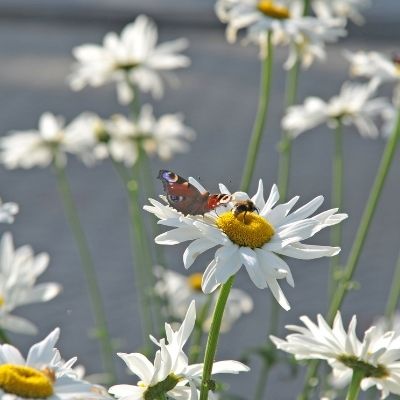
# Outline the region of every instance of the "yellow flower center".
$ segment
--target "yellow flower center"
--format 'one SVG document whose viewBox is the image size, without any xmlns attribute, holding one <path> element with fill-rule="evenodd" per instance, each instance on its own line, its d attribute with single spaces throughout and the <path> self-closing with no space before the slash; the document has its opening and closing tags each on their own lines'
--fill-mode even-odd
<svg viewBox="0 0 400 400">
<path fill-rule="evenodd" d="M 0 296 L 0 308 L 4 306 L 5 302 L 5 298 L 1 295 Z"/>
<path fill-rule="evenodd" d="M 216 219 L 216 224 L 230 239 L 233 242 L 240 246 L 255 248 L 260 248 L 272 238 L 275 233 L 274 227 L 264 218 L 253 212 L 243 212 L 236 216 L 231 212 L 225 212 Z"/>
<path fill-rule="evenodd" d="M 290 16 L 289 9 L 283 6 L 276 4 L 275 4 L 273 0 L 259 0 L 257 7 L 259 11 L 268 16 L 272 18 L 279 19 L 286 19 L 290 18 Z"/>
<path fill-rule="evenodd" d="M 195 291 L 202 291 L 202 286 L 201 288 L 202 280 L 202 274 L 200 273 L 196 273 L 191 275 L 186 279 L 188 279 L 188 283 L 191 288 Z"/>
<path fill-rule="evenodd" d="M 54 372 L 48 369 L 41 371 L 30 367 L 11 364 L 4 364 L 0 366 L 0 387 L 4 392 L 15 395 L 20 397 L 36 399 L 49 397 L 53 395 L 53 383 L 55 379 Z"/>
</svg>

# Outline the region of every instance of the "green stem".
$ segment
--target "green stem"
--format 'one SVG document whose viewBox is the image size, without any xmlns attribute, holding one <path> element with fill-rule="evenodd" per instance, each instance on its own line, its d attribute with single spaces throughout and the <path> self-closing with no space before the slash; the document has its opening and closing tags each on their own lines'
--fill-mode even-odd
<svg viewBox="0 0 400 400">
<path fill-rule="evenodd" d="M 271 34 L 268 32 L 267 45 L 267 52 L 263 62 L 260 91 L 258 109 L 254 125 L 252 134 L 248 148 L 244 170 L 241 183 L 241 190 L 246 191 L 247 192 L 249 188 L 253 174 L 265 125 L 269 105 L 273 59 L 273 48 Z"/>
<path fill-rule="evenodd" d="M 135 189 L 134 182 L 124 166 L 112 159 L 113 165 L 119 176 L 127 193 L 129 201 L 129 210 L 131 230 L 131 242 L 133 269 L 135 281 L 135 288 L 138 295 L 138 300 L 142 333 L 143 342 L 147 341 L 148 336 L 152 331 L 151 312 L 149 308 L 149 303 L 147 297 L 145 281 L 142 271 L 141 265 L 144 264 L 141 257 L 142 250 L 137 238 L 140 233 L 136 226 L 136 215 L 137 211 L 131 205 L 138 202 L 135 199 L 135 194 L 129 189 Z"/>
<path fill-rule="evenodd" d="M 210 389 L 210 379 L 219 336 L 221 323 L 226 303 L 236 275 L 233 275 L 221 286 L 218 299 L 215 306 L 213 317 L 209 333 L 205 352 L 200 395 L 200 400 L 208 400 L 208 393 Z"/>
<path fill-rule="evenodd" d="M 388 319 L 392 319 L 396 310 L 400 295 L 400 252 L 399 254 L 396 265 L 394 275 L 392 280 L 392 284 L 389 296 L 387 302 L 385 311 L 385 315 Z"/>
<path fill-rule="evenodd" d="M 107 325 L 105 312 L 97 279 L 95 269 L 85 235 L 80 222 L 77 209 L 75 204 L 64 168 L 54 164 L 58 187 L 64 206 L 67 218 L 78 248 L 85 277 L 93 310 L 97 328 L 97 336 L 101 344 L 102 356 L 104 366 L 112 383 L 116 380 L 116 373 L 113 361 L 114 356 L 111 339 Z"/>
<path fill-rule="evenodd" d="M 315 386 L 314 383 L 316 379 L 317 374 L 319 365 L 319 361 L 315 360 L 311 360 L 309 363 L 308 368 L 306 373 L 305 382 L 303 390 L 297 398 L 297 400 L 308 400 L 310 397 L 311 393 Z"/>
<path fill-rule="evenodd" d="M 333 296 L 327 319 L 328 323 L 331 324 L 346 295 L 348 289 L 348 285 L 353 276 L 359 260 L 365 241 L 367 234 L 379 200 L 390 168 L 393 160 L 400 137 L 400 109 L 398 112 L 395 129 L 388 141 L 384 151 L 378 171 L 365 208 L 362 217 L 349 257 L 344 273 L 343 279 L 338 286 Z"/>
<path fill-rule="evenodd" d="M 288 131 L 283 131 L 281 143 L 279 145 L 279 150 L 280 154 L 278 172 L 278 186 L 281 200 L 285 201 L 287 196 L 290 174 L 292 140 Z M 286 108 L 287 108 L 295 104 L 297 95 L 300 64 L 298 60 L 290 70 L 287 75 L 286 92 Z"/>
<path fill-rule="evenodd" d="M 270 366 L 264 361 L 261 369 L 258 382 L 256 388 L 255 397 L 254 395 L 254 400 L 263 400 L 266 387 L 266 382 L 267 382 L 270 369 Z"/>
<path fill-rule="evenodd" d="M 343 206 L 343 170 L 344 172 L 343 163 L 343 138 L 342 123 L 338 120 L 334 135 L 335 137 L 333 164 L 332 173 L 333 171 L 332 180 L 331 207 L 341 210 Z M 338 255 L 331 258 L 330 286 L 329 294 L 332 295 L 335 287 L 337 270 L 340 263 L 340 256 Z M 337 224 L 331 228 L 331 245 L 335 247 L 340 247 L 341 245 L 342 231 L 341 224 Z"/>
<path fill-rule="evenodd" d="M 199 358 L 202 346 L 201 345 L 203 337 L 203 326 L 208 314 L 213 296 L 209 295 L 206 302 L 203 305 L 197 318 L 196 319 L 196 323 L 191 344 L 191 349 L 189 359 L 191 364 L 197 363 Z"/>
<path fill-rule="evenodd" d="M 0 329 L 0 340 L 1 344 L 11 344 L 10 340 L 9 340 L 8 336 L 4 331 L 3 329 Z"/>
<path fill-rule="evenodd" d="M 357 400 L 360 392 L 360 386 L 361 382 L 364 377 L 364 372 L 361 370 L 354 369 L 353 372 L 352 378 L 346 398 L 346 400 Z"/>
</svg>

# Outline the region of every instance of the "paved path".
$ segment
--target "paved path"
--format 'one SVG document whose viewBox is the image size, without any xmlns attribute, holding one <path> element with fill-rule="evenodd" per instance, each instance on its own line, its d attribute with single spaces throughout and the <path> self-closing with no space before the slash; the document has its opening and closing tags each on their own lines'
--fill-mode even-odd
<svg viewBox="0 0 400 400">
<path fill-rule="evenodd" d="M 161 33 L 162 40 L 182 36 L 189 37 L 191 45 L 189 52 L 193 62 L 191 69 L 181 72 L 182 86 L 179 90 L 169 90 L 167 99 L 156 106 L 159 112 L 184 111 L 187 122 L 199 133 L 190 156 L 181 156 L 166 164 L 154 163 L 154 172 L 160 167 L 167 167 L 187 175 L 199 176 L 206 187 L 216 190 L 218 182 L 225 182 L 233 189 L 237 188 L 241 173 L 243 158 L 256 108 L 259 68 L 255 50 L 226 44 L 221 30 L 164 26 Z M 94 110 L 105 117 L 121 109 L 115 105 L 115 93 L 113 87 L 72 93 L 64 83 L 72 60 L 70 54 L 72 47 L 84 42 L 98 42 L 106 31 L 121 28 L 113 23 L 97 25 L 51 23 L 26 20 L 20 23 L 3 21 L 0 27 L 0 131 L 5 133 L 12 129 L 28 129 L 36 126 L 38 116 L 46 110 L 65 115 L 69 120 L 82 110 Z M 58 325 L 62 328 L 61 347 L 66 358 L 77 354 L 90 373 L 99 371 L 98 346 L 85 335 L 93 325 L 91 318 L 77 254 L 62 212 L 51 170 L 38 170 L 8 172 L 0 169 L 0 194 L 4 199 L 18 201 L 22 210 L 11 230 L 18 245 L 31 243 L 36 251 L 48 251 L 51 256 L 51 266 L 42 280 L 62 282 L 65 291 L 55 300 L 45 305 L 25 307 L 18 312 L 38 323 L 42 335 Z M 140 333 L 129 247 L 129 228 L 127 223 L 126 200 L 110 165 L 104 164 L 90 170 L 72 160 L 68 168 L 74 191 L 95 257 L 113 336 L 121 339 L 120 351 L 135 351 L 140 343 Z M 357 275 L 362 290 L 351 293 L 343 311 L 346 320 L 356 311 L 362 328 L 366 327 L 384 306 L 399 245 L 400 215 L 398 211 L 400 188 L 398 181 L 400 166 L 397 156 L 369 236 Z M 349 128 L 345 137 L 346 175 L 345 209 L 351 216 L 344 226 L 343 256 L 347 255 L 355 231 L 384 146 L 383 140 L 363 140 Z M 329 199 L 330 183 L 331 133 L 322 128 L 300 137 L 294 147 L 291 195 L 301 194 L 301 204 L 322 193 Z M 282 316 L 285 323 L 295 323 L 302 314 L 314 315 L 325 310 L 328 264 L 323 261 L 309 262 L 290 262 L 296 284 L 295 290 L 282 284 L 293 309 Z M 230 334 L 222 337 L 217 359 L 240 357 L 240 349 L 264 341 L 270 300 L 267 291 L 256 290 L 244 272 L 239 274 L 237 285 L 253 295 L 256 305 L 254 313 L 242 319 Z M 283 98 L 284 76 L 280 68 L 284 54 L 278 52 L 273 85 L 273 93 L 268 130 L 260 152 L 260 157 L 255 176 L 263 178 L 267 187 L 273 183 L 276 175 L 277 155 L 275 148 L 279 135 L 279 123 Z M 332 46 L 328 63 L 314 66 L 311 71 L 305 73 L 300 86 L 300 99 L 307 94 L 329 96 L 336 92 L 346 75 L 347 66 L 341 55 L 343 47 Z M 347 39 L 343 46 L 349 49 L 377 49 L 390 52 L 398 49 L 399 33 L 392 32 L 390 41 L 373 40 L 381 33 L 369 30 L 368 38 Z M 300 380 L 288 379 L 288 372 L 280 368 L 271 375 L 270 399 L 291 400 Z M 249 399 L 255 384 L 259 365 L 255 360 L 252 374 L 227 379 L 235 393 Z M 182 245 L 166 249 L 166 255 L 174 269 L 182 271 Z M 26 349 L 32 339 L 15 335 L 15 342 Z M 324 232 L 317 237 L 317 243 L 328 243 L 328 233 Z M 194 268 L 201 271 L 207 259 L 203 257 Z M 119 361 L 122 381 L 129 382 Z"/>
</svg>

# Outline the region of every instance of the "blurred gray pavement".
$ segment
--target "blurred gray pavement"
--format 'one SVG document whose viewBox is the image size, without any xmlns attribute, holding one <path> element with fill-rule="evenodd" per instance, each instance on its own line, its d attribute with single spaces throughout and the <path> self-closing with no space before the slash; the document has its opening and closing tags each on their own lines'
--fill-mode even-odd
<svg viewBox="0 0 400 400">
<path fill-rule="evenodd" d="M 238 187 L 247 144 L 257 105 L 259 66 L 256 49 L 227 44 L 222 29 L 204 26 L 192 26 L 166 23 L 161 26 L 161 41 L 183 36 L 189 38 L 192 67 L 180 72 L 181 88 L 168 90 L 165 99 L 155 104 L 156 113 L 181 111 L 198 135 L 190 154 L 177 157 L 169 163 L 154 162 L 153 176 L 160 166 L 197 177 L 209 190 L 217 190 L 217 182 L 223 182 L 234 190 Z M 65 82 L 72 62 L 71 48 L 85 42 L 99 42 L 107 30 L 121 30 L 122 24 L 111 18 L 96 24 L 86 24 L 83 19 L 75 21 L 15 17 L 2 18 L 0 28 L 0 133 L 36 127 L 38 118 L 45 110 L 61 114 L 69 120 L 85 109 L 94 111 L 105 117 L 125 109 L 117 105 L 114 86 L 84 90 L 78 93 L 71 92 Z M 36 252 L 45 251 L 51 254 L 51 265 L 41 280 L 62 282 L 65 291 L 48 304 L 27 306 L 17 312 L 40 325 L 40 335 L 36 338 L 14 335 L 14 342 L 23 349 L 58 325 L 63 329 L 59 346 L 66 358 L 77 355 L 90 373 L 100 372 L 98 345 L 86 335 L 93 325 L 78 256 L 59 201 L 51 170 L 7 171 L 0 168 L 0 195 L 5 200 L 19 202 L 21 210 L 14 225 L 0 227 L 12 231 L 17 245 L 32 244 Z M 68 172 L 91 247 L 93 251 L 113 337 L 121 339 L 119 351 L 136 352 L 141 341 L 130 253 L 126 198 L 111 167 L 108 162 L 90 169 L 71 159 L 68 166 Z M 400 157 L 398 153 L 384 191 L 356 276 L 362 288 L 349 294 L 342 313 L 347 321 L 353 313 L 357 313 L 361 332 L 384 307 L 399 246 Z M 331 47 L 326 64 L 316 64 L 302 75 L 299 92 L 299 100 L 310 94 L 328 98 L 336 93 L 347 74 L 347 64 L 342 56 L 342 50 L 373 49 L 389 53 L 399 50 L 400 30 L 388 31 L 384 41 L 381 32 L 389 27 L 373 21 L 339 44 Z M 363 140 L 351 129 L 346 129 L 345 146 L 346 177 L 345 210 L 351 216 L 344 224 L 343 258 L 347 257 L 384 145 L 384 140 Z M 332 141 L 331 133 L 324 127 L 300 136 L 294 145 L 290 195 L 301 195 L 300 205 L 323 193 L 327 200 L 323 208 L 329 208 Z M 293 289 L 283 283 L 283 288 L 292 306 L 292 311 L 283 313 L 283 323 L 297 323 L 300 315 L 307 314 L 312 317 L 326 310 L 328 264 L 326 260 L 303 262 L 289 261 L 297 287 Z M 241 272 L 235 284 L 252 295 L 255 302 L 255 312 L 242 318 L 230 333 L 221 337 L 217 359 L 236 359 L 243 349 L 265 341 L 270 299 L 269 294 L 254 287 L 245 272 Z M 267 188 L 276 180 L 277 160 L 276 144 L 280 138 L 279 122 L 282 116 L 284 77 L 281 67 L 286 53 L 278 51 L 275 65 L 270 114 L 255 177 L 263 179 Z M 279 368 L 270 375 L 268 400 L 294 400 L 302 377 L 290 378 L 287 369 Z M 251 400 L 260 362 L 253 359 L 251 373 L 222 379 L 231 384 L 232 392 Z M 164 248 L 170 265 L 181 273 L 183 245 Z M 321 232 L 314 243 L 328 244 L 329 232 Z M 208 259 L 203 256 L 192 269 L 202 271 Z M 118 361 L 122 384 L 133 380 L 123 374 L 122 362 Z M 156 4 L 178 4 L 177 0 L 159 0 Z M 98 6 L 113 9 L 109 2 L 102 0 Z M 12 3 L 1 1 L 0 8 Z M 125 6 L 127 2 L 119 0 L 114 2 Z M 192 0 L 187 7 L 201 3 Z M 132 7 L 131 20 L 136 15 Z M 384 0 L 384 4 L 398 4 Z"/>
</svg>

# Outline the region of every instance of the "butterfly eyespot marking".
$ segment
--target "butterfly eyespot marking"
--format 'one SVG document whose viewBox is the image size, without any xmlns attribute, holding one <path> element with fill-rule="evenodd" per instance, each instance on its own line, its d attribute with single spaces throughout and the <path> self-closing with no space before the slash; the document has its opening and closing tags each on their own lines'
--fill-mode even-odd
<svg viewBox="0 0 400 400">
<path fill-rule="evenodd" d="M 186 198 L 183 196 L 171 195 L 167 195 L 168 202 L 169 201 L 173 203 L 176 203 L 184 200 Z"/>
</svg>

